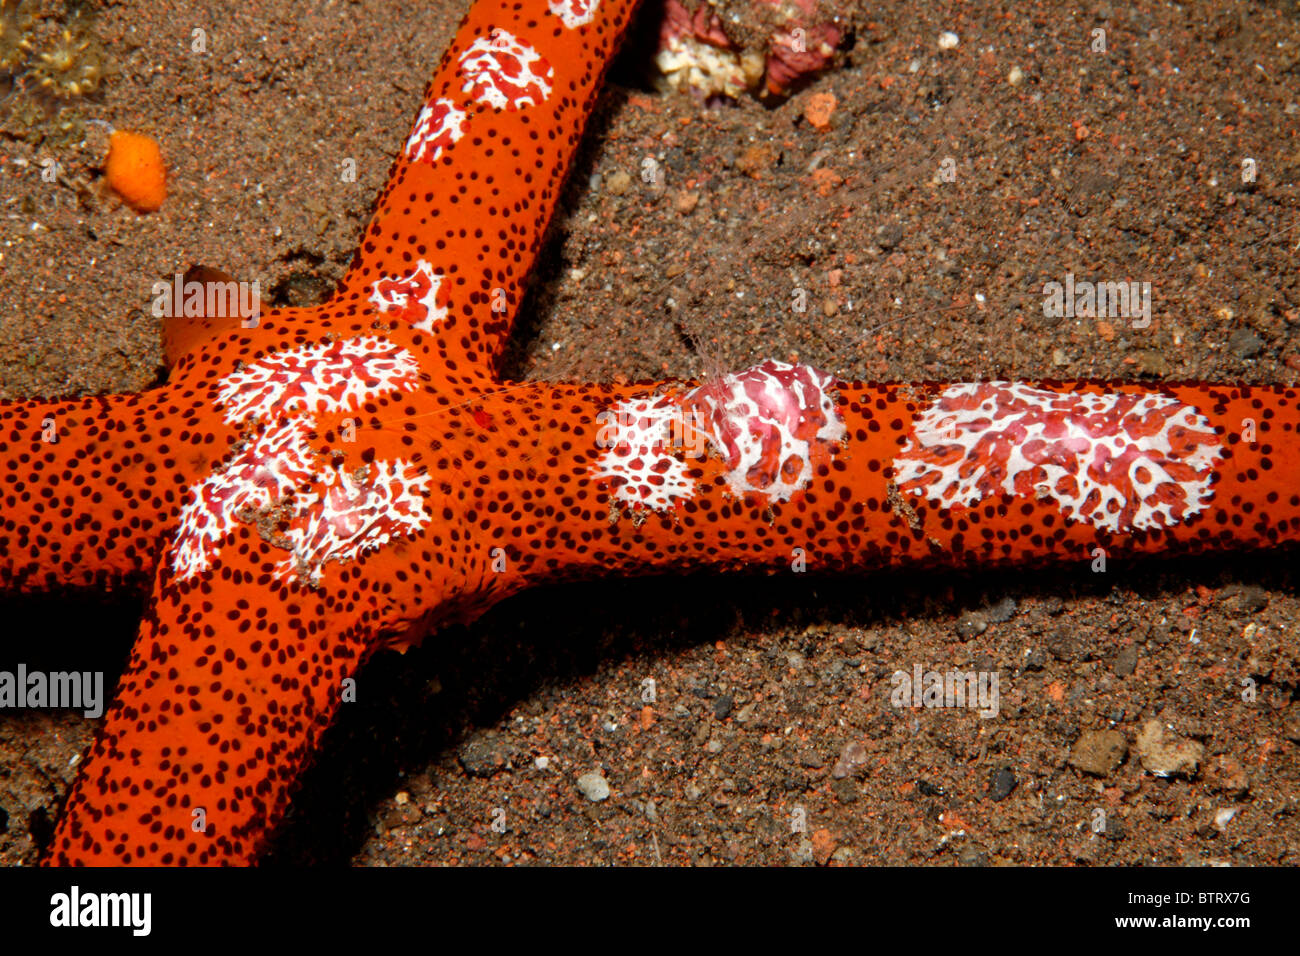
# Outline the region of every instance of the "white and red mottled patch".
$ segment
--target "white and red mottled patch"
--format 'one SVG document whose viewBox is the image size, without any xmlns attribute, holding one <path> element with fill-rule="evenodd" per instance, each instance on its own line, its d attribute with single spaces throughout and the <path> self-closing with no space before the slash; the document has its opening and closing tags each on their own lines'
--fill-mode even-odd
<svg viewBox="0 0 1300 956">
<path fill-rule="evenodd" d="M 549 97 L 554 73 L 552 66 L 532 47 L 504 29 L 496 28 L 487 36 L 477 38 L 459 58 L 460 71 L 464 79 L 462 91 L 471 95 L 478 101 L 498 109 L 516 110 L 541 104 Z"/>
<path fill-rule="evenodd" d="M 549 0 L 548 6 L 550 13 L 560 18 L 566 27 L 570 29 L 576 29 L 589 23 L 594 17 L 599 5 L 599 0 Z"/>
<path fill-rule="evenodd" d="M 663 511 L 697 492 L 685 458 L 703 457 L 705 441 L 722 460 L 729 489 L 738 496 L 751 494 L 775 501 L 787 501 L 812 480 L 815 459 L 828 455 L 846 432 L 832 396 L 833 378 L 812 368 L 769 360 L 749 369 L 697 387 L 676 398 L 665 394 L 616 404 L 597 442 L 603 449 L 592 472 L 609 483 L 618 502 Z"/>
<path fill-rule="evenodd" d="M 915 419 L 913 436 L 894 462 L 895 479 L 901 491 L 922 496 L 943 507 L 970 506 L 1002 494 L 1051 499 L 1069 520 L 1116 532 L 1170 527 L 1203 511 L 1213 497 L 1212 478 L 1224 447 L 1210 423 L 1196 408 L 1163 395 L 1127 392 L 1063 394 L 1008 381 L 952 385 Z"/>
<path fill-rule="evenodd" d="M 311 445 L 316 413 L 358 411 L 365 401 L 417 388 L 419 368 L 410 353 L 379 338 L 367 336 L 276 352 L 222 378 L 217 393 L 227 421 L 261 428 L 260 433 L 237 448 L 232 456 L 193 487 L 182 509 L 170 563 L 180 581 L 206 572 L 220 553 L 220 543 L 241 521 L 258 522 L 268 515 L 267 540 L 290 551 L 284 571 L 312 585 L 318 585 L 325 562 L 353 560 L 401 536 L 417 533 L 428 520 L 423 503 L 430 482 L 416 467 L 402 460 L 373 462 L 351 473 L 325 460 Z"/>
<path fill-rule="evenodd" d="M 380 313 L 407 323 L 414 329 L 432 333 L 435 324 L 445 319 L 449 311 L 447 307 L 439 304 L 438 297 L 444 276 L 434 271 L 432 265 L 421 258 L 412 273 L 402 276 L 381 278 L 374 283 L 370 301 Z"/>
<path fill-rule="evenodd" d="M 676 452 L 683 446 L 682 408 L 671 396 L 660 395 L 620 402 L 606 412 L 596 444 L 603 449 L 593 469 L 594 475 L 607 481 L 616 501 L 628 506 L 667 510 L 680 500 L 693 496 L 695 488 L 687 465 Z"/>
<path fill-rule="evenodd" d="M 315 479 L 317 459 L 309 440 L 314 425 L 310 418 L 295 417 L 279 423 L 265 431 L 193 488 L 180 513 L 172 564 L 179 578 L 189 578 L 206 570 L 219 553 L 221 540 L 233 530 L 241 512 L 269 508 L 302 490 Z"/>
<path fill-rule="evenodd" d="M 722 377 L 720 382 L 701 385 L 686 396 L 686 407 L 698 409 L 711 442 L 726 463 L 728 485 L 737 496 L 752 493 L 783 502 L 812 481 L 814 457 L 828 453 L 846 433 L 832 394 L 834 378 L 807 365 L 795 365 L 769 360 L 747 370 Z"/>
<path fill-rule="evenodd" d="M 398 391 L 413 391 L 419 384 L 419 366 L 409 351 L 372 335 L 296 348 L 270 354 L 221 379 L 216 401 L 224 408 L 225 421 L 232 424 L 258 417 L 266 419 L 295 412 L 319 413 L 356 409 L 366 397 Z"/>
<path fill-rule="evenodd" d="M 338 467 L 323 476 L 318 491 L 305 500 L 290 523 L 286 536 L 291 544 L 291 555 L 280 568 L 286 578 L 304 578 L 313 585 L 319 584 L 323 565 L 330 561 L 346 562 L 357 559 L 396 538 L 417 533 L 427 521 L 424 502 L 429 490 L 429 479 L 415 466 L 400 460 L 375 462 L 364 476 L 350 475 Z"/>
<path fill-rule="evenodd" d="M 413 161 L 433 164 L 441 157 L 444 151 L 465 136 L 467 125 L 467 114 L 455 106 L 451 99 L 439 98 L 421 109 L 405 147 L 405 154 Z"/>
</svg>

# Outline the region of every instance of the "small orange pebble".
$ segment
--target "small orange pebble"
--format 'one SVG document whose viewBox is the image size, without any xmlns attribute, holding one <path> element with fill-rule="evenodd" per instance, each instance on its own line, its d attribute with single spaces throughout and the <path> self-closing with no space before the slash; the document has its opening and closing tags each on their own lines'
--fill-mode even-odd
<svg viewBox="0 0 1300 956">
<path fill-rule="evenodd" d="M 104 167 L 109 185 L 127 204 L 141 214 L 158 210 L 166 195 L 166 172 L 158 142 L 146 135 L 115 130 L 110 136 L 108 156 Z"/>
<path fill-rule="evenodd" d="M 833 190 L 844 182 L 843 178 L 833 171 L 824 167 L 820 167 L 812 173 L 812 179 L 818 195 L 825 197 L 830 195 Z"/>
<path fill-rule="evenodd" d="M 824 132 L 830 129 L 830 121 L 837 104 L 837 98 L 831 93 L 817 93 L 809 97 L 804 108 L 804 118 L 817 130 Z"/>
</svg>

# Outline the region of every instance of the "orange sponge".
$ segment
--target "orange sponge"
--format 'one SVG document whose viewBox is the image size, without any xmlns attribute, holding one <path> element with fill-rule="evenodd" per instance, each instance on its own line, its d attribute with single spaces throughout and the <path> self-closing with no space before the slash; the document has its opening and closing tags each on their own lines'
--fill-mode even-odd
<svg viewBox="0 0 1300 956">
<path fill-rule="evenodd" d="M 137 212 L 154 212 L 160 207 L 166 195 L 166 172 L 158 142 L 146 135 L 115 130 L 110 136 L 108 156 L 104 167 L 109 185 Z"/>
</svg>

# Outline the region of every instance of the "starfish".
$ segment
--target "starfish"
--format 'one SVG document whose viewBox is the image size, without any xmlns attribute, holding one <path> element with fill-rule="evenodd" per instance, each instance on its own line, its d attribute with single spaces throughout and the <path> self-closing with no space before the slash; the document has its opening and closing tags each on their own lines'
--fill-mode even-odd
<svg viewBox="0 0 1300 956">
<path fill-rule="evenodd" d="M 295 785 L 366 660 L 380 649 L 408 647 L 446 624 L 469 621 L 519 589 L 558 580 L 649 572 L 1019 566 L 1107 553 L 1160 554 L 1277 547 L 1300 540 L 1300 394 L 1288 387 L 1084 382 L 849 383 L 807 365 L 772 360 L 702 381 L 613 384 L 505 383 L 496 370 L 530 270 L 607 65 L 630 19 L 636 0 L 477 0 L 440 63 L 347 274 L 321 307 L 169 317 L 163 330 L 170 370 L 165 386 L 136 395 L 0 404 L 0 584 L 18 591 L 154 577 L 152 595 L 116 695 L 59 820 L 47 861 L 58 864 L 238 864 L 256 861 L 284 815 Z"/>
</svg>

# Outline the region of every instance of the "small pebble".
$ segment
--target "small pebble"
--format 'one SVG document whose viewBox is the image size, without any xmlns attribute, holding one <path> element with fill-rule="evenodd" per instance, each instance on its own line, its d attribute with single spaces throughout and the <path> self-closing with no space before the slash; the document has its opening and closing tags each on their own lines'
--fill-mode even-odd
<svg viewBox="0 0 1300 956">
<path fill-rule="evenodd" d="M 1137 360 L 1138 368 L 1142 374 L 1157 377 L 1164 377 L 1170 373 L 1172 366 L 1165 351 L 1150 349 L 1142 349 L 1134 356 Z"/>
<path fill-rule="evenodd" d="M 904 233 L 902 226 L 897 223 L 886 223 L 876 229 L 876 242 L 882 250 L 890 250 L 896 247 L 903 239 Z"/>
<path fill-rule="evenodd" d="M 1127 740 L 1124 734 L 1116 730 L 1090 730 L 1082 733 L 1072 746 L 1068 762 L 1083 772 L 1097 776 L 1105 776 L 1118 767 L 1127 756 L 1128 748 Z"/>
<path fill-rule="evenodd" d="M 938 39 L 938 45 L 940 49 L 947 50 L 952 49 L 957 47 L 960 41 L 958 36 L 954 32 L 948 31 L 941 33 Z"/>
<path fill-rule="evenodd" d="M 852 741 L 844 745 L 837 761 L 832 770 L 832 778 L 841 779 L 849 776 L 857 767 L 866 763 L 868 759 L 868 751 L 864 744 L 859 741 Z"/>
<path fill-rule="evenodd" d="M 982 634 L 987 630 L 988 624 L 984 616 L 978 612 L 966 612 L 958 621 L 955 630 L 960 640 L 967 641 Z"/>
<path fill-rule="evenodd" d="M 804 117 L 815 129 L 824 132 L 831 128 L 831 119 L 837 104 L 837 99 L 833 94 L 826 92 L 811 95 L 806 102 L 804 108 Z"/>
<path fill-rule="evenodd" d="M 1211 761 L 1207 773 L 1207 780 L 1212 787 L 1235 796 L 1244 796 L 1250 789 L 1250 779 L 1244 767 L 1236 757 L 1230 754 L 1220 754 Z"/>
<path fill-rule="evenodd" d="M 1045 639 L 1046 647 L 1053 657 L 1060 661 L 1076 663 L 1091 660 L 1096 657 L 1096 650 L 1087 635 L 1081 634 L 1071 627 L 1059 627 L 1050 632 Z"/>
<path fill-rule="evenodd" d="M 794 864 L 798 865 L 803 864 L 805 865 L 814 862 L 814 849 L 813 844 L 809 839 L 804 839 L 794 848 L 790 852 L 791 859 Z"/>
<path fill-rule="evenodd" d="M 921 778 L 916 781 L 918 791 L 921 795 L 929 797 L 943 796 L 945 791 L 943 787 L 932 783 L 924 778 Z"/>
<path fill-rule="evenodd" d="M 989 623 L 1003 623 L 1012 619 L 1017 611 L 1017 603 L 1012 597 L 1005 597 L 984 610 L 984 616 Z"/>
<path fill-rule="evenodd" d="M 777 153 L 771 146 L 764 144 L 757 144 L 748 148 L 737 160 L 735 165 L 738 171 L 753 178 L 758 178 L 777 161 Z"/>
<path fill-rule="evenodd" d="M 1144 768 L 1155 775 L 1163 777 L 1174 775 L 1194 776 L 1204 755 L 1204 747 L 1197 741 L 1178 737 L 1159 720 L 1151 719 L 1146 722 L 1137 735 L 1135 749 Z"/>
<path fill-rule="evenodd" d="M 577 777 L 577 786 L 587 799 L 592 802 L 599 802 L 608 798 L 610 794 L 610 789 L 607 781 L 599 771 L 592 771 Z"/>
<path fill-rule="evenodd" d="M 986 851 L 979 847 L 974 845 L 966 845 L 958 854 L 958 860 L 961 865 L 981 867 L 988 865 L 988 855 Z"/>
<path fill-rule="evenodd" d="M 1137 646 L 1129 644 L 1123 647 L 1116 653 L 1112 667 L 1113 672 L 1118 676 L 1125 677 L 1134 673 L 1138 658 Z"/>
<path fill-rule="evenodd" d="M 996 802 L 1005 799 L 1014 789 L 1017 783 L 1014 773 L 1008 768 L 1003 767 L 996 770 L 991 774 L 989 791 L 992 799 Z"/>
<path fill-rule="evenodd" d="M 1269 595 L 1264 589 L 1256 585 L 1243 585 L 1237 584 L 1224 589 L 1223 595 L 1226 606 L 1235 611 L 1242 611 L 1253 614 L 1263 610 L 1269 605 Z"/>
<path fill-rule="evenodd" d="M 1019 66 L 1014 66 L 1009 72 L 1007 78 L 1008 83 L 1013 86 L 1016 86 L 1023 82 L 1024 76 L 1023 72 Z"/>
<path fill-rule="evenodd" d="M 815 750 L 808 749 L 800 752 L 797 757 L 798 762 L 801 766 L 812 769 L 818 769 L 824 766 L 825 762 L 824 758 Z"/>
<path fill-rule="evenodd" d="M 1263 340 L 1250 329 L 1240 328 L 1233 332 L 1229 338 L 1228 346 L 1231 351 L 1240 358 L 1249 359 L 1256 357 L 1262 350 L 1265 344 Z"/>
<path fill-rule="evenodd" d="M 632 181 L 631 175 L 625 171 L 621 170 L 609 176 L 605 183 L 605 190 L 612 195 L 619 196 L 626 194 L 631 187 Z"/>
<path fill-rule="evenodd" d="M 457 757 L 462 767 L 469 775 L 477 777 L 489 777 L 506 767 L 509 759 L 508 746 L 495 732 L 484 731 L 475 734 L 461 744 L 457 752 Z"/>
<path fill-rule="evenodd" d="M 820 865 L 826 865 L 837 848 L 837 844 L 830 831 L 824 827 L 814 832 L 811 839 L 814 860 Z"/>
</svg>

